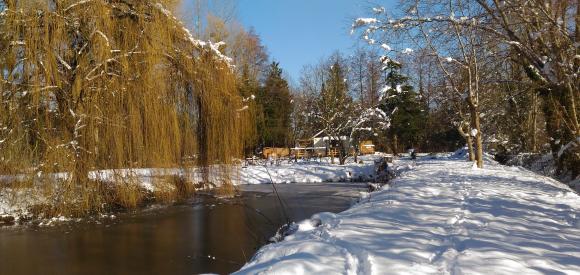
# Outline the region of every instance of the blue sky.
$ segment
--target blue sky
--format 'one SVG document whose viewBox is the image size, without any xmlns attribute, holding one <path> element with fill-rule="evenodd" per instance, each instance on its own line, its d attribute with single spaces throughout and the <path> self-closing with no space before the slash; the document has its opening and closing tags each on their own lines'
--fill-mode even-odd
<svg viewBox="0 0 580 275">
<path fill-rule="evenodd" d="M 300 73 L 304 65 L 317 63 L 321 58 L 327 57 L 337 50 L 347 55 L 360 41 L 357 37 L 350 35 L 350 27 L 354 18 L 372 15 L 371 9 L 379 3 L 389 9 L 397 0 L 207 0 L 211 6 L 212 1 L 234 1 L 237 12 L 237 19 L 248 29 L 253 27 L 260 36 L 272 59 L 279 62 L 284 70 L 288 73 L 295 83 L 299 80 Z M 186 12 L 191 14 L 193 10 L 193 0 L 184 0 Z"/>
<path fill-rule="evenodd" d="M 245 27 L 254 27 L 267 47 L 271 57 L 280 63 L 283 68 L 287 71 L 294 81 L 298 81 L 301 69 L 304 65 L 315 63 L 322 58 L 331 55 L 336 49 L 347 54 L 355 45 L 357 38 L 350 35 L 350 26 L 354 18 L 370 14 L 369 10 L 373 5 L 366 1 L 356 0 L 238 0 L 238 17 Z"/>
</svg>

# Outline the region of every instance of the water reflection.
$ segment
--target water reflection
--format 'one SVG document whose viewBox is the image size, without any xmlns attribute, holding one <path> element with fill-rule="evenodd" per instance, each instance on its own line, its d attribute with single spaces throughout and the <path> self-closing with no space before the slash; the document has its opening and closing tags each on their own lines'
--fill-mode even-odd
<svg viewBox="0 0 580 275">
<path fill-rule="evenodd" d="M 222 201 L 206 198 L 198 199 L 190 204 L 149 210 L 136 213 L 119 215 L 118 219 L 66 224 L 49 228 L 7 228 L 0 230 L 0 274 L 191 274 L 212 272 L 224 274 L 239 269 L 255 252 L 285 221 L 279 203 L 269 185 L 243 187 L 243 196 L 234 200 Z M 320 184 L 316 185 L 279 185 L 279 191 L 291 219 L 298 221 L 309 217 L 315 213 L 324 211 L 339 212 L 349 207 L 352 201 L 364 187 L 359 185 L 343 184 Z"/>
</svg>

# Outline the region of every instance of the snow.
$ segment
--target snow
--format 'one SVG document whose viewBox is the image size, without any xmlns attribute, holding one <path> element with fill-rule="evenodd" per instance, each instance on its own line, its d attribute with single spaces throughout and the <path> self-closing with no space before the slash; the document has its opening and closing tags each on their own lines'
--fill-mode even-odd
<svg viewBox="0 0 580 275">
<path fill-rule="evenodd" d="M 255 100 L 255 98 L 256 98 L 254 94 L 250 95 L 249 97 L 245 98 L 242 99 L 243 102 L 247 102 L 250 101 Z"/>
<path fill-rule="evenodd" d="M 506 167 L 488 160 L 484 169 L 471 169 L 471 163 L 451 157 L 423 159 L 414 163 L 410 161 L 397 161 L 396 165 L 403 173 L 389 185 L 377 192 L 370 194 L 350 209 L 339 214 L 323 213 L 313 216 L 310 223 L 301 222 L 296 233 L 287 237 L 283 241 L 265 246 L 237 274 L 301 274 L 308 273 L 333 274 L 580 274 L 580 225 L 577 214 L 580 209 L 580 199 L 578 195 L 557 181 L 533 173 L 518 167 Z"/>
<path fill-rule="evenodd" d="M 472 137 L 476 137 L 478 133 L 478 130 L 476 129 L 471 129 L 471 135 Z"/>
<path fill-rule="evenodd" d="M 235 165 L 231 171 L 231 180 L 235 185 L 252 184 L 267 184 L 271 183 L 271 178 L 276 183 L 309 183 L 353 181 L 357 180 L 364 181 L 369 180 L 374 174 L 374 161 L 379 155 L 370 155 L 366 156 L 360 156 L 359 159 L 363 163 L 353 163 L 352 159 L 344 165 L 339 165 L 336 157 L 335 164 L 331 164 L 329 158 L 324 158 L 319 161 L 304 161 L 300 160 L 297 162 L 290 160 L 281 161 L 277 163 L 273 160 L 261 165 L 249 165 L 245 166 Z M 199 169 L 189 169 L 185 170 L 177 168 L 145 168 L 141 169 L 126 169 L 94 171 L 89 173 L 89 178 L 110 182 L 115 181 L 118 177 L 123 178 L 131 176 L 136 177 L 144 188 L 150 191 L 155 191 L 152 182 L 154 178 L 166 176 L 181 175 L 189 177 L 194 181 L 199 181 L 201 175 Z M 223 174 L 224 168 L 215 166 L 209 171 L 211 180 L 218 182 Z"/>
<path fill-rule="evenodd" d="M 352 182 L 350 181 L 363 182 L 372 180 L 375 173 L 374 160 L 382 155 L 359 156 L 360 163 L 354 163 L 350 158 L 345 165 L 339 165 L 336 157 L 336 164 L 331 164 L 329 158 L 323 158 L 318 161 L 304 161 L 300 160 L 296 162 L 287 160 L 283 162 L 269 161 L 261 165 L 234 165 L 230 169 L 220 166 L 211 166 L 209 173 L 209 180 L 217 185 L 223 182 L 226 170 L 231 174 L 229 178 L 234 185 L 253 184 L 290 183 Z M 200 170 L 195 168 L 188 169 L 170 168 L 142 168 L 138 169 L 121 169 L 92 171 L 88 173 L 90 179 L 113 183 L 129 177 L 135 178 L 141 188 L 146 192 L 156 192 L 155 181 L 160 178 L 170 176 L 185 176 L 193 182 L 203 181 Z M 30 216 L 29 209 L 35 205 L 46 203 L 47 199 L 42 193 L 32 188 L 19 190 L 16 196 L 11 195 L 13 190 L 6 188 L 0 188 L 0 218 L 7 216 L 13 216 L 16 220 Z M 0 182 L 23 181 L 28 177 L 22 173 L 17 175 L 0 175 Z M 56 182 L 65 181 L 69 177 L 68 173 L 56 173 L 48 176 Z"/>
<path fill-rule="evenodd" d="M 254 165 L 240 168 L 238 176 L 234 176 L 234 184 L 264 184 L 271 183 L 270 175 L 274 183 L 310 183 L 333 182 L 358 181 L 366 181 L 371 180 L 374 175 L 374 162 L 372 156 L 360 158 L 364 160 L 362 164 L 358 163 L 349 163 L 344 165 L 332 164 L 325 161 L 321 162 L 312 161 L 308 162 L 289 163 L 278 165 L 270 165 L 266 166 Z"/>
<path fill-rule="evenodd" d="M 401 85 L 397 85 L 396 88 L 396 92 L 399 94 L 403 92 L 402 87 Z"/>
<path fill-rule="evenodd" d="M 516 155 L 507 160 L 506 164 L 512 166 L 517 166 L 524 167 L 538 174 L 557 179 L 561 182 L 565 183 L 573 189 L 580 193 L 580 175 L 575 178 L 572 177 L 572 172 L 566 170 L 558 172 L 556 162 L 552 153 L 541 154 L 533 153 L 522 153 L 517 155 Z M 580 140 L 576 142 L 580 144 Z"/>
<path fill-rule="evenodd" d="M 64 11 L 66 12 L 78 6 L 83 5 L 87 3 L 94 1 L 92 0 L 81 0 L 83 1 L 79 1 L 73 4 L 72 4 L 66 8 L 65 9 Z"/>
<path fill-rule="evenodd" d="M 565 152 L 571 148 L 575 147 L 580 146 L 580 136 L 579 136 L 575 139 L 577 140 L 574 140 L 561 147 L 561 148 L 558 153 L 558 157 L 561 157 Z M 558 142 L 555 144 L 559 144 L 559 139 Z"/>
<path fill-rule="evenodd" d="M 57 223 L 61 223 L 71 221 L 72 219 L 62 216 L 57 216 L 59 217 L 54 217 L 50 219 L 45 220 L 40 223 L 39 222 L 39 226 L 49 226 L 53 225 Z"/>
<path fill-rule="evenodd" d="M 156 3 L 155 7 L 168 18 L 174 20 L 181 28 L 185 35 L 185 39 L 187 39 L 193 46 L 205 49 L 209 48 L 214 55 L 220 60 L 224 62 L 231 68 L 233 68 L 233 59 L 223 54 L 223 53 L 218 49 L 226 43 L 224 42 L 220 42 L 214 43 L 210 41 L 202 41 L 194 38 L 190 31 L 185 27 L 181 21 L 174 17 L 172 13 L 168 10 L 160 3 Z"/>
<path fill-rule="evenodd" d="M 373 10 L 376 14 L 380 14 L 385 13 L 386 9 L 383 7 L 377 7 L 373 8 Z"/>
<path fill-rule="evenodd" d="M 11 197 L 12 190 L 8 188 L 0 189 L 0 220 L 6 217 L 13 217 L 17 221 L 22 218 L 30 216 L 28 209 L 27 205 L 28 206 L 30 201 L 38 201 L 37 199 L 24 192 L 18 192 L 13 196 L 18 197 L 17 203 L 14 203 L 14 199 Z"/>
<path fill-rule="evenodd" d="M 382 44 L 381 47 L 382 48 L 386 51 L 392 51 L 392 49 L 389 45 L 385 44 Z"/>
<path fill-rule="evenodd" d="M 378 23 L 378 20 L 375 18 L 359 18 L 355 20 L 352 27 L 355 28 L 360 27 L 365 25 L 374 24 Z"/>
</svg>

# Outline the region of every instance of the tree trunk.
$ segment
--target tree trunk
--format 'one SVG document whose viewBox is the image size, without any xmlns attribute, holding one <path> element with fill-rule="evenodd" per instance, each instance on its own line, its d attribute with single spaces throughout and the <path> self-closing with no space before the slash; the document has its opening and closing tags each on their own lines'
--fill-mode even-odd
<svg viewBox="0 0 580 275">
<path fill-rule="evenodd" d="M 468 150 L 468 159 L 470 162 L 474 162 L 475 160 L 475 155 L 473 143 L 473 139 L 471 135 L 469 134 L 468 134 L 466 139 Z"/>
<path fill-rule="evenodd" d="M 393 136 L 393 139 L 391 143 L 390 142 L 391 146 L 391 149 L 394 156 L 397 156 L 398 154 L 398 138 L 395 134 L 395 136 Z"/>
<path fill-rule="evenodd" d="M 476 148 L 475 156 L 478 169 L 479 168 L 483 168 L 483 146 L 482 135 L 480 127 L 480 120 L 478 117 L 474 122 L 476 126 L 475 129 L 479 129 L 477 133 L 475 138 Z"/>
<path fill-rule="evenodd" d="M 469 132 L 469 136 L 475 138 L 475 158 L 476 164 L 478 168 L 483 168 L 483 145 L 479 109 L 477 104 L 477 100 L 471 96 L 468 100 L 470 113 L 471 117 L 471 129 L 476 131 L 475 136 L 473 137 L 473 132 Z"/>
<path fill-rule="evenodd" d="M 339 163 L 340 165 L 344 165 L 346 160 L 348 157 L 348 153 L 346 152 L 344 152 L 344 146 L 340 146 L 339 149 Z"/>
<path fill-rule="evenodd" d="M 463 136 L 466 141 L 466 144 L 468 148 L 468 157 L 470 162 L 474 162 L 475 161 L 475 157 L 473 145 L 473 140 L 469 130 L 471 129 L 469 126 L 470 124 L 466 122 L 462 122 L 458 128 L 459 133 Z M 464 128 L 464 126 L 468 126 L 467 133 Z"/>
<path fill-rule="evenodd" d="M 534 153 L 538 151 L 537 144 L 537 123 L 538 99 L 537 94 L 534 92 L 532 96 L 532 103 L 533 107 L 532 114 L 532 152 L 534 152 Z"/>
</svg>

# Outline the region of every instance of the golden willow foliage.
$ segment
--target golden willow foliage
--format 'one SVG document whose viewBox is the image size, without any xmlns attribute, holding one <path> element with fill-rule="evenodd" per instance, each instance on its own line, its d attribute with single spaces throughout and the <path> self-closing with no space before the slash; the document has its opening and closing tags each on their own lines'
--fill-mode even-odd
<svg viewBox="0 0 580 275">
<path fill-rule="evenodd" d="M 0 64 L 2 73 L 0 89 L 0 174 L 24 175 L 35 183 L 42 182 L 53 214 L 83 214 L 98 210 L 106 203 L 115 203 L 133 207 L 141 201 L 134 179 L 124 177 L 116 191 L 110 191 L 102 181 L 88 176 L 90 171 L 109 169 L 149 167 L 205 167 L 198 183 L 208 184 L 211 169 L 227 169 L 229 163 L 241 154 L 245 126 L 251 122 L 243 110 L 242 98 L 236 93 L 235 79 L 227 59 L 219 54 L 213 45 L 194 40 L 186 29 L 164 7 L 176 6 L 176 1 L 109 0 L 9 1 L 0 1 L 2 12 L 0 19 Z M 67 177 L 60 177 L 59 184 L 53 184 L 58 173 L 66 173 Z M 219 171 L 227 185 L 229 171 Z"/>
</svg>

